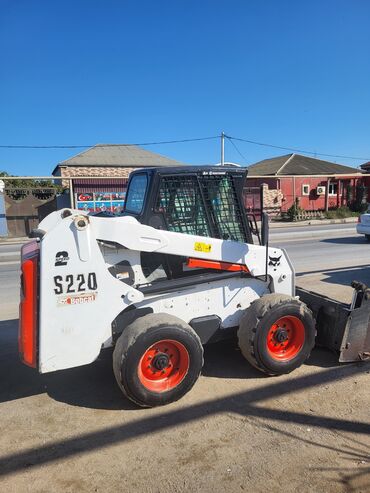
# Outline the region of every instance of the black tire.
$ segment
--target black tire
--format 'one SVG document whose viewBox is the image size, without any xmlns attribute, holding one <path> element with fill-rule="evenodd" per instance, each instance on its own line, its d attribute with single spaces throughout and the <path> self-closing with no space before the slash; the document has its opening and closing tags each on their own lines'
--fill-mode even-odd
<svg viewBox="0 0 370 493">
<path fill-rule="evenodd" d="M 304 303 L 290 296 L 278 294 L 268 294 L 253 302 L 247 310 L 240 322 L 238 333 L 239 346 L 243 355 L 255 368 L 269 375 L 277 375 L 289 373 L 305 362 L 309 356 L 314 345 L 316 333 L 315 322 L 312 313 Z M 274 325 L 279 320 L 288 320 L 288 329 Z M 290 340 L 288 332 L 294 333 Z M 282 337 L 287 339 L 283 341 L 277 339 Z"/>
<path fill-rule="evenodd" d="M 366 240 L 370 242 L 370 235 L 365 235 Z"/>
<path fill-rule="evenodd" d="M 118 384 L 123 392 L 130 400 L 143 407 L 151 407 L 168 404 L 179 399 L 191 389 L 199 377 L 203 364 L 203 348 L 199 337 L 189 325 L 174 315 L 161 314 L 149 314 L 137 319 L 125 328 L 117 341 L 113 354 L 113 369 Z M 159 341 L 167 341 L 171 351 L 165 352 L 167 347 Z M 148 365 L 144 364 L 144 356 L 148 361 Z M 159 367 L 165 365 L 162 370 L 157 369 L 159 363 Z M 156 379 L 158 374 L 158 380 L 150 381 L 150 378 Z M 177 383 L 176 378 L 182 378 Z M 163 388 L 170 387 L 169 391 Z M 149 356 L 154 353 L 154 357 Z M 164 348 L 159 350 L 155 348 Z M 162 379 L 160 377 L 165 373 Z"/>
</svg>

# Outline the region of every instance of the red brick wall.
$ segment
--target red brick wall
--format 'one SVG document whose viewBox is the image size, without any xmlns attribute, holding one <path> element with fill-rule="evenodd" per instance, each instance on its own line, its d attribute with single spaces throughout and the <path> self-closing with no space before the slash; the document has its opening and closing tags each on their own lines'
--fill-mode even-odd
<svg viewBox="0 0 370 493">
<path fill-rule="evenodd" d="M 276 178 L 272 177 L 260 178 L 247 178 L 247 186 L 260 186 L 265 183 L 269 185 L 269 190 L 280 190 L 282 194 L 281 207 L 281 212 L 286 212 L 293 204 L 296 196 L 298 196 L 300 207 L 307 211 L 314 211 L 325 210 L 325 194 L 319 196 L 316 192 L 317 186 L 322 186 L 327 187 L 327 177 L 303 177 L 297 176 L 295 177 L 282 177 Z M 346 179 L 343 177 L 340 182 L 339 194 L 329 195 L 329 200 L 328 204 L 329 208 L 335 208 L 338 206 L 346 205 L 346 191 L 348 183 L 355 184 L 355 179 Z M 304 196 L 303 192 L 303 185 L 309 185 L 309 194 Z M 370 176 L 368 185 L 365 178 L 365 185 L 369 187 L 369 199 L 370 197 Z M 331 183 L 338 183 L 338 179 L 331 179 Z M 277 195 L 273 200 L 280 199 L 281 195 Z M 273 196 L 265 193 L 266 199 Z M 266 202 L 265 207 L 270 206 Z"/>
</svg>

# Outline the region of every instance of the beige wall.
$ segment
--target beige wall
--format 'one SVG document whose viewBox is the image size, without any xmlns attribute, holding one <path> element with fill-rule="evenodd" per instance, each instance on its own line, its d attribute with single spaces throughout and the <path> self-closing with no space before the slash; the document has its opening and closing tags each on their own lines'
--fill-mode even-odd
<svg viewBox="0 0 370 493">
<path fill-rule="evenodd" d="M 104 166 L 100 167 L 96 166 L 90 167 L 84 167 L 75 166 L 71 167 L 60 167 L 60 176 L 65 177 L 103 177 L 116 177 L 128 178 L 131 171 L 139 168 L 119 167 L 110 167 Z M 65 180 L 62 182 L 63 186 L 68 186 L 69 182 Z"/>
<path fill-rule="evenodd" d="M 262 184 L 263 188 L 263 192 L 264 202 L 263 206 L 265 211 L 270 214 L 274 215 L 275 214 L 279 214 L 281 210 L 283 195 L 282 191 L 279 189 L 269 189 L 268 184 Z"/>
<path fill-rule="evenodd" d="M 132 170 L 137 168 L 111 167 L 104 166 L 100 167 L 96 166 L 92 167 L 79 167 L 61 167 L 61 177 L 78 176 L 82 177 L 87 176 L 92 176 L 103 177 L 114 176 L 127 178 Z"/>
</svg>

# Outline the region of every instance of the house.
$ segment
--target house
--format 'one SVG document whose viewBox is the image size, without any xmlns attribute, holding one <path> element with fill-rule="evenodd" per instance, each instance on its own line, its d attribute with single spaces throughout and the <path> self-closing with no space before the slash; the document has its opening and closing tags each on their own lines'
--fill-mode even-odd
<svg viewBox="0 0 370 493">
<path fill-rule="evenodd" d="M 55 177 L 78 177 L 73 180 L 62 180 L 63 185 L 70 187 L 71 199 L 71 206 L 83 210 L 94 212 L 107 211 L 118 212 L 122 209 L 129 175 L 132 170 L 145 167 L 176 166 L 183 165 L 183 163 L 138 147 L 134 145 L 124 145 L 98 144 L 58 164 L 52 173 Z"/>
<path fill-rule="evenodd" d="M 370 173 L 370 161 L 369 161 L 365 163 L 361 165 L 360 164 L 360 168 L 366 173 Z"/>
<path fill-rule="evenodd" d="M 248 187 L 255 187 L 264 185 L 264 207 L 271 212 L 286 212 L 298 199 L 300 207 L 307 211 L 321 211 L 348 205 L 356 199 L 356 190 L 361 186 L 366 185 L 366 177 L 359 169 L 293 153 L 264 160 L 249 166 L 248 179 L 247 178 Z"/>
</svg>

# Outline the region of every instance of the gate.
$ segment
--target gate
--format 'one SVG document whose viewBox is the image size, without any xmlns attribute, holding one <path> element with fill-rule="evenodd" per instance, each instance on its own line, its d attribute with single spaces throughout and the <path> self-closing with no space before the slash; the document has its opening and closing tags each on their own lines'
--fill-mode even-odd
<svg viewBox="0 0 370 493">
<path fill-rule="evenodd" d="M 257 221 L 260 221 L 263 209 L 263 187 L 244 187 L 244 203 L 247 214 L 254 214 Z"/>
<path fill-rule="evenodd" d="M 9 236 L 18 237 L 23 237 L 28 236 L 32 229 L 36 228 L 39 222 L 39 208 L 52 201 L 56 196 L 56 189 L 52 188 L 9 188 L 4 191 L 5 201 L 5 211 Z"/>
<path fill-rule="evenodd" d="M 7 226 L 5 212 L 5 208 L 4 193 L 1 189 L 0 194 L 0 237 L 3 236 L 7 236 L 8 232 L 7 231 Z"/>
</svg>

